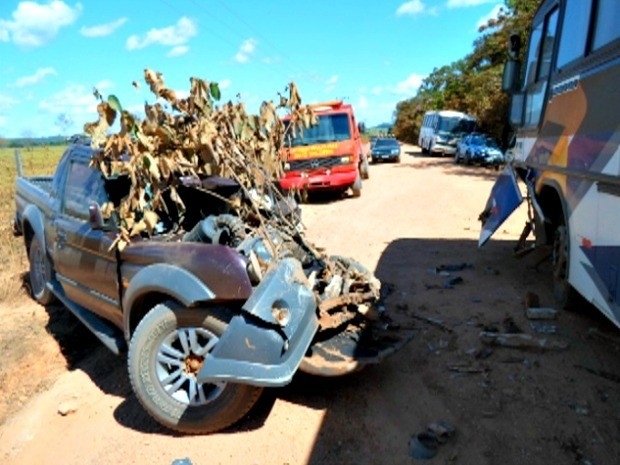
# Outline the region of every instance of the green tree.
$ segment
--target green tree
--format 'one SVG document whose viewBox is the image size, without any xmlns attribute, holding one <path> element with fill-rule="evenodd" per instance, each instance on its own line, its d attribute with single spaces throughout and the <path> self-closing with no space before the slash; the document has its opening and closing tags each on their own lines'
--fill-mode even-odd
<svg viewBox="0 0 620 465">
<path fill-rule="evenodd" d="M 481 36 L 473 43 L 473 51 L 465 57 L 451 64 L 436 68 L 423 80 L 417 94 L 410 99 L 401 102 L 396 106 L 394 132 L 398 138 L 410 143 L 416 143 L 423 115 L 427 110 L 448 109 L 466 112 L 476 117 L 484 131 L 488 132 L 504 144 L 509 140 L 511 129 L 507 121 L 508 98 L 501 90 L 501 80 L 503 67 L 508 55 L 508 45 L 510 36 L 516 33 L 520 34 L 523 44 L 529 33 L 529 26 L 541 0 L 505 0 L 505 5 L 498 15 L 480 28 Z M 525 46 L 520 53 L 525 54 Z"/>
</svg>

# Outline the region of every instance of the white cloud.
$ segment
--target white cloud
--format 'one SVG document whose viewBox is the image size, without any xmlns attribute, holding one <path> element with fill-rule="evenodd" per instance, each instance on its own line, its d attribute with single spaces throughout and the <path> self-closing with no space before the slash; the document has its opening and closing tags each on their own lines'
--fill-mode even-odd
<svg viewBox="0 0 620 465">
<path fill-rule="evenodd" d="M 372 94 L 376 95 L 380 95 L 383 91 L 383 87 L 381 86 L 375 86 L 371 91 Z"/>
<path fill-rule="evenodd" d="M 117 29 L 123 25 L 127 20 L 127 18 L 123 17 L 115 21 L 108 23 L 90 27 L 85 26 L 80 29 L 80 33 L 84 36 L 89 37 L 103 37 L 111 34 Z"/>
<path fill-rule="evenodd" d="M 424 12 L 425 8 L 424 3 L 420 0 L 411 0 L 400 5 L 395 13 L 399 16 L 404 15 L 416 15 Z"/>
<path fill-rule="evenodd" d="M 25 76 L 18 79 L 15 83 L 15 87 L 24 87 L 34 85 L 40 82 L 48 75 L 55 75 L 57 74 L 54 68 L 49 67 L 45 68 L 41 68 L 36 71 L 35 74 L 29 76 Z"/>
<path fill-rule="evenodd" d="M 255 39 L 251 38 L 244 41 L 241 45 L 238 51 L 235 56 L 235 61 L 240 63 L 244 63 L 248 61 L 250 57 L 254 52 L 256 48 L 257 42 Z"/>
<path fill-rule="evenodd" d="M 19 103 L 19 101 L 11 97 L 6 95 L 0 94 L 0 112 L 5 111 L 9 109 L 13 106 Z"/>
<path fill-rule="evenodd" d="M 489 20 L 498 18 L 499 14 L 503 9 L 502 5 L 498 4 L 485 16 L 481 18 L 480 19 L 477 23 L 476 27 L 476 31 L 480 29 L 480 27 L 485 26 L 489 21 Z"/>
<path fill-rule="evenodd" d="M 152 29 L 146 33 L 143 37 L 137 35 L 133 35 L 128 38 L 126 42 L 126 49 L 133 50 L 141 49 L 154 44 L 158 44 L 173 47 L 182 45 L 188 42 L 190 38 L 197 34 L 197 27 L 194 21 L 184 16 L 179 19 L 175 25 L 159 29 Z"/>
<path fill-rule="evenodd" d="M 450 8 L 456 8 L 469 7 L 478 6 L 484 4 L 493 3 L 497 3 L 498 0 L 448 0 L 446 7 Z"/>
<path fill-rule="evenodd" d="M 405 80 L 398 83 L 394 87 L 390 87 L 390 91 L 396 94 L 411 95 L 416 93 L 424 77 L 417 74 L 412 74 L 405 79 Z"/>
<path fill-rule="evenodd" d="M 97 99 L 93 95 L 92 88 L 77 84 L 70 84 L 66 88 L 43 99 L 39 103 L 40 109 L 53 114 L 65 114 L 73 120 L 77 122 L 79 121 L 83 123 L 92 120 L 96 120 L 97 116 L 96 107 L 98 103 Z M 85 118 L 87 114 L 89 117 Z"/>
<path fill-rule="evenodd" d="M 35 47 L 44 45 L 54 38 L 62 27 L 72 24 L 78 17 L 82 9 L 82 5 L 78 3 L 72 8 L 60 0 L 54 0 L 45 4 L 41 5 L 32 1 L 23 1 L 18 4 L 17 8 L 12 14 L 12 20 L 0 19 L 0 40 L 6 42 L 12 39 L 15 44 L 27 47 Z"/>
<path fill-rule="evenodd" d="M 367 98 L 364 96 L 360 96 L 357 103 L 356 107 L 362 110 L 368 108 L 369 104 Z"/>
<path fill-rule="evenodd" d="M 99 82 L 93 86 L 99 90 L 99 91 L 112 88 L 113 86 L 114 88 L 113 82 L 108 80 L 104 80 Z"/>
<path fill-rule="evenodd" d="M 325 83 L 326 85 L 325 91 L 327 92 L 331 92 L 335 89 L 337 84 L 339 80 L 339 76 L 338 75 L 334 75 L 327 79 Z"/>
<path fill-rule="evenodd" d="M 167 55 L 169 57 L 173 57 L 180 56 L 188 52 L 189 48 L 188 46 L 184 45 L 178 45 L 180 46 L 176 46 L 169 51 Z"/>
<path fill-rule="evenodd" d="M 0 114 L 0 128 L 8 126 L 7 125 L 7 123 L 8 119 L 4 116 L 1 116 Z"/>
<path fill-rule="evenodd" d="M 231 80 L 229 79 L 224 79 L 218 82 L 218 84 L 220 90 L 224 90 L 231 86 Z"/>
</svg>

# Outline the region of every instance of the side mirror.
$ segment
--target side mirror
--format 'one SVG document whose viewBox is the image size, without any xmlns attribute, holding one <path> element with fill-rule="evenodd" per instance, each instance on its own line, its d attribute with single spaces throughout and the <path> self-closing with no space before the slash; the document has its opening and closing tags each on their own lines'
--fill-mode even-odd
<svg viewBox="0 0 620 465">
<path fill-rule="evenodd" d="M 366 132 L 365 124 L 363 122 L 359 122 L 361 123 L 358 123 L 358 128 L 359 132 L 363 134 L 364 133 Z"/>
<path fill-rule="evenodd" d="M 514 93 L 518 90 L 520 73 L 521 67 L 521 62 L 518 60 L 510 59 L 505 63 L 503 72 L 502 81 L 502 91 L 509 93 Z"/>
<path fill-rule="evenodd" d="M 93 202 L 89 204 L 88 212 L 89 210 L 89 222 L 92 229 L 96 230 L 100 230 L 104 229 L 105 222 L 104 221 L 100 206 L 97 203 Z"/>
</svg>

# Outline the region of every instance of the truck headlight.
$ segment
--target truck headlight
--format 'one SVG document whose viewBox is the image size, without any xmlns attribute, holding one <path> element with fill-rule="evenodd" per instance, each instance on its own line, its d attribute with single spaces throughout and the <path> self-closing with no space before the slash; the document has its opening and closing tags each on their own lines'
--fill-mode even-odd
<svg viewBox="0 0 620 465">
<path fill-rule="evenodd" d="M 349 156 L 344 156 L 340 158 L 340 162 L 341 164 L 345 164 L 352 163 L 353 161 L 353 156 Z"/>
</svg>

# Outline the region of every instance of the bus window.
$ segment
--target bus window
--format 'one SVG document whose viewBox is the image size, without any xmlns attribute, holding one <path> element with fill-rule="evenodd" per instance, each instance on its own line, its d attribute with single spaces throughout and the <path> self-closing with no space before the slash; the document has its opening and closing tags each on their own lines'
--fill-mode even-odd
<svg viewBox="0 0 620 465">
<path fill-rule="evenodd" d="M 620 29 L 617 24 L 620 20 L 620 3 L 616 0 L 599 0 L 596 19 L 595 34 L 594 33 L 593 49 L 597 49 L 620 37 Z"/>
<path fill-rule="evenodd" d="M 525 116 L 524 125 L 534 126 L 539 124 L 545 100 L 549 73 L 551 69 L 552 56 L 555 41 L 558 15 L 558 9 L 556 8 L 546 17 L 546 21 L 538 25 L 532 34 L 528 60 L 527 80 L 525 102 Z"/>
<path fill-rule="evenodd" d="M 567 2 L 564 15 L 562 31 L 560 39 L 557 64 L 558 68 L 562 68 L 568 63 L 578 58 L 584 57 L 585 53 L 588 29 L 588 25 L 590 20 L 591 2 L 583 0 L 578 2 Z"/>
<path fill-rule="evenodd" d="M 529 50 L 527 64 L 527 70 L 526 85 L 532 84 L 535 81 L 538 58 L 538 52 L 539 54 L 541 36 L 542 36 L 543 23 L 540 23 L 532 32 L 530 40 Z"/>
<path fill-rule="evenodd" d="M 542 43 L 542 52 L 540 58 L 540 63 L 538 73 L 538 79 L 546 79 L 550 73 L 552 57 L 556 34 L 558 14 L 558 10 L 556 8 L 549 16 L 545 33 L 545 36 Z"/>
</svg>

